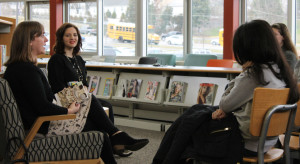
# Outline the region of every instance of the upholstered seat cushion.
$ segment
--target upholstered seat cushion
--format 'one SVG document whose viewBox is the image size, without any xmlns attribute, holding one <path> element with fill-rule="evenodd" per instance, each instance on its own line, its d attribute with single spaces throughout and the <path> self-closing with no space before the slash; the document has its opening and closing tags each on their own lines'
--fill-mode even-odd
<svg viewBox="0 0 300 164">
<path fill-rule="evenodd" d="M 35 161 L 53 161 L 68 160 L 91 159 L 95 159 L 99 158 L 102 148 L 102 143 L 104 142 L 103 133 L 95 131 L 89 132 L 84 132 L 77 134 L 68 135 L 56 136 L 33 140 L 28 149 L 29 153 L 28 154 L 28 160 L 32 162 Z"/>
</svg>

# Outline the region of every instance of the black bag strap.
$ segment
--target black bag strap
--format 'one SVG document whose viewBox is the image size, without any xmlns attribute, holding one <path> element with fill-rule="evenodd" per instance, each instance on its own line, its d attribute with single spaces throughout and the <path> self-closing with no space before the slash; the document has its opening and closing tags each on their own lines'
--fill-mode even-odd
<svg viewBox="0 0 300 164">
<path fill-rule="evenodd" d="M 24 162 L 25 164 L 29 164 L 28 159 L 28 149 L 25 145 L 24 141 L 19 137 L 13 137 L 9 139 L 6 146 L 5 156 L 4 163 L 7 164 L 13 164 L 19 162 Z M 9 152 L 10 146 L 13 141 L 15 141 L 15 140 L 19 141 L 21 145 L 24 149 L 25 150 L 24 157 L 23 159 L 18 159 L 11 161 L 10 159 Z"/>
</svg>

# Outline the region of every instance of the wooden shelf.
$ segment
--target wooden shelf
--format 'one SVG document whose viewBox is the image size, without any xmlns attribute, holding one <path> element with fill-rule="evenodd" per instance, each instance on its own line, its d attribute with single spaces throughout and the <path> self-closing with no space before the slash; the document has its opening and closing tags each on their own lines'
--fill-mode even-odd
<svg viewBox="0 0 300 164">
<path fill-rule="evenodd" d="M 13 18 L 11 18 L 0 16 L 0 45 L 6 45 L 6 56 L 9 56 L 10 48 L 11 41 L 14 29 L 15 29 L 16 24 L 16 20 Z"/>
</svg>

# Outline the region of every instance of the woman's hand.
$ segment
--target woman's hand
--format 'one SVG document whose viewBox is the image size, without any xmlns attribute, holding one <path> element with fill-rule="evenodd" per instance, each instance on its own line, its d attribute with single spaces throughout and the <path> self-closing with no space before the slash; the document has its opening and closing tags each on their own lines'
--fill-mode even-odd
<svg viewBox="0 0 300 164">
<path fill-rule="evenodd" d="M 75 102 L 74 102 L 69 106 L 68 110 L 68 114 L 74 114 L 78 112 L 80 108 L 80 104 L 78 104 Z"/>
<path fill-rule="evenodd" d="M 221 109 L 217 109 L 216 111 L 212 113 L 212 119 L 221 119 L 225 117 L 226 117 L 226 113 L 222 110 Z"/>
</svg>

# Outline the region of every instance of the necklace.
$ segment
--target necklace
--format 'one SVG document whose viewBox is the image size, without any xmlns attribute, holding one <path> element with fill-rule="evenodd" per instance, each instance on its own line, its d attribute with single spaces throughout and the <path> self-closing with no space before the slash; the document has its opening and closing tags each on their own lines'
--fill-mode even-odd
<svg viewBox="0 0 300 164">
<path fill-rule="evenodd" d="M 72 62 L 70 58 L 71 57 L 66 56 L 68 60 L 72 65 L 73 69 L 76 71 L 79 81 L 83 81 L 83 75 L 78 63 L 76 57 L 74 56 L 71 58 L 75 60 L 75 62 Z M 76 67 L 77 65 L 77 69 Z"/>
</svg>

